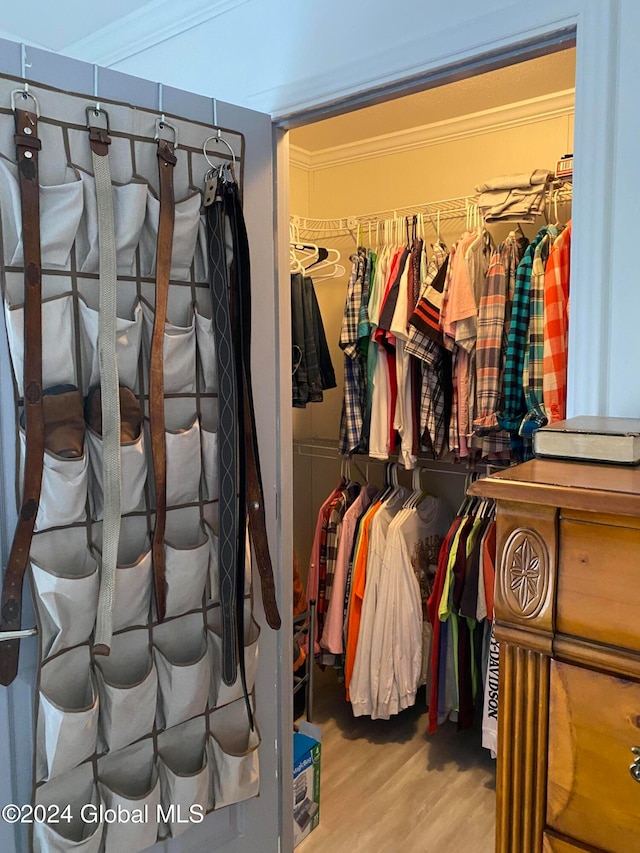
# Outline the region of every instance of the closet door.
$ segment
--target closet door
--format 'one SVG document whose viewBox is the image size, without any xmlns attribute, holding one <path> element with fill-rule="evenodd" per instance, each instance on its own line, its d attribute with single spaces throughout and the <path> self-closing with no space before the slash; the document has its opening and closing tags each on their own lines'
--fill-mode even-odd
<svg viewBox="0 0 640 853">
<path fill-rule="evenodd" d="M 276 299 L 273 224 L 273 149 L 271 120 L 268 115 L 217 102 L 217 124 L 245 135 L 245 157 L 241 182 L 251 253 L 253 326 L 252 337 L 252 374 L 268 533 L 282 618 L 282 632 L 273 632 L 264 621 L 257 580 L 254 614 L 261 628 L 259 667 L 256 680 L 255 709 L 260 732 L 260 796 L 214 812 L 174 840 L 163 841 L 148 849 L 164 853 L 196 853 L 203 850 L 235 853 L 287 851 L 292 849 L 291 795 L 292 763 L 291 717 L 280 709 L 288 708 L 291 686 L 291 670 L 278 662 L 291 660 L 290 572 L 279 572 L 277 502 L 280 488 L 278 418 L 276 331 Z M 0 806 L 8 803 L 27 804 L 31 802 L 34 692 L 37 668 L 37 639 L 21 640 L 19 675 L 9 688 L 0 687 Z M 0 332 L 0 557 L 5 567 L 16 521 L 14 424 L 11 364 L 4 330 Z M 28 47 L 29 79 L 68 91 L 93 93 L 94 66 Z M 147 108 L 157 108 L 158 84 L 99 68 L 100 95 Z M 206 125 L 213 121 L 212 100 L 167 88 L 164 94 L 164 109 Z M 29 826 L 0 821 L 0 849 L 9 853 L 30 851 Z M 0 74 L 21 77 L 20 45 L 0 39 Z M 29 627 L 35 623 L 26 583 L 22 626 Z"/>
</svg>

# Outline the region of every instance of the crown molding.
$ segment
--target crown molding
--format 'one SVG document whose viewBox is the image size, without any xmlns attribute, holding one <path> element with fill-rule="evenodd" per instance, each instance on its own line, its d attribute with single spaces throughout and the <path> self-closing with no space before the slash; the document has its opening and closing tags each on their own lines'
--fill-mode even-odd
<svg viewBox="0 0 640 853">
<path fill-rule="evenodd" d="M 290 166 L 296 167 L 305 171 L 310 172 L 314 170 L 313 160 L 314 158 L 314 153 L 300 146 L 289 144 L 289 162 Z"/>
<path fill-rule="evenodd" d="M 249 0 L 182 0 L 178 3 L 173 0 L 152 0 L 143 6 L 118 20 L 67 46 L 62 52 L 67 56 L 108 67 L 120 62 L 249 2 Z"/>
<path fill-rule="evenodd" d="M 461 117 L 435 122 L 406 130 L 380 135 L 359 141 L 312 151 L 290 144 L 290 161 L 292 165 L 307 171 L 312 171 L 413 150 L 515 127 L 522 126 L 572 114 L 574 110 L 575 90 L 569 89 L 560 92 L 542 96 L 474 113 Z"/>
</svg>

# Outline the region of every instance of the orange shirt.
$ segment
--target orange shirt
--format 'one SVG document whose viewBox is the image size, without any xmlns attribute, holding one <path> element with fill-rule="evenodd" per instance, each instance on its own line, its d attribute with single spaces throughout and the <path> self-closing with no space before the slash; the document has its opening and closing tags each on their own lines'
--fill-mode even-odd
<svg viewBox="0 0 640 853">
<path fill-rule="evenodd" d="M 348 614 L 348 626 L 345 659 L 345 684 L 347 701 L 350 701 L 349 687 L 354 667 L 366 580 L 366 571 L 368 556 L 369 535 L 371 523 L 375 514 L 381 506 L 381 502 L 377 501 L 370 508 L 362 520 L 353 568 L 351 591 Z"/>
</svg>

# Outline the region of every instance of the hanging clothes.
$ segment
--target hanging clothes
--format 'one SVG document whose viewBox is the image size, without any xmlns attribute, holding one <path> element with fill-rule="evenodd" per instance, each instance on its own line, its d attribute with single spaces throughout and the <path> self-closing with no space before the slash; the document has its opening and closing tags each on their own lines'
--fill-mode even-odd
<svg viewBox="0 0 640 853">
<path fill-rule="evenodd" d="M 571 231 L 571 221 L 569 221 L 551 249 L 545 273 L 544 310 L 544 356 L 543 393 L 545 410 L 550 423 L 566 419 L 568 338 Z"/>
<path fill-rule="evenodd" d="M 481 297 L 478 315 L 478 329 L 476 359 L 476 382 L 477 409 L 473 432 L 483 438 L 483 457 L 497 459 L 510 457 L 510 435 L 499 426 L 498 413 L 503 407 L 503 386 L 505 357 L 511 318 L 511 307 L 515 289 L 516 271 L 528 242 L 525 236 L 519 237 L 512 231 L 507 238 L 491 256 L 485 288 Z"/>
<path fill-rule="evenodd" d="M 359 344 L 359 316 L 364 284 L 365 266 L 365 257 L 359 252 L 351 258 L 353 264 L 348 286 L 340 338 L 340 346 L 344 353 L 345 372 L 344 391 L 339 440 L 339 452 L 343 455 L 367 452 L 368 439 L 363 430 L 367 405 L 366 366 L 366 359 Z"/>
<path fill-rule="evenodd" d="M 320 642 L 322 649 L 334 655 L 342 655 L 344 651 L 343 633 L 344 625 L 344 600 L 346 591 L 349 562 L 354 546 L 354 542 L 359 520 L 368 508 L 379 489 L 372 486 L 361 487 L 359 494 L 345 514 L 342 523 L 330 598 Z"/>
<path fill-rule="evenodd" d="M 486 679 L 489 644 L 485 624 L 490 612 L 492 619 L 495 554 L 495 522 L 492 517 L 483 514 L 485 507 L 476 516 L 473 503 L 468 510 L 464 508 L 453 521 L 440 550 L 433 588 L 427 604 L 427 610 L 433 633 L 430 658 L 431 674 L 429 697 L 429 731 L 433 732 L 447 719 L 457 722 L 459 730 L 473 726 L 476 705 Z M 489 599 L 491 610 L 486 606 Z"/>
<path fill-rule="evenodd" d="M 293 273 L 291 277 L 292 347 L 292 403 L 294 407 L 304 408 L 308 402 L 323 402 L 323 391 L 336 387 L 336 381 L 323 323 L 312 279 L 299 273 Z"/>
</svg>

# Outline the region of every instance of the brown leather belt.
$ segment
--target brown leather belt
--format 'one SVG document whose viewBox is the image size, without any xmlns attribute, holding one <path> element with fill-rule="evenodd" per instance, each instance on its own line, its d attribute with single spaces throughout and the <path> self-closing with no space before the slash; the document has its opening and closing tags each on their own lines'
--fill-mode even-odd
<svg viewBox="0 0 640 853">
<path fill-rule="evenodd" d="M 173 170 L 177 160 L 174 151 L 174 143 L 165 139 L 157 138 L 157 154 L 159 166 L 160 206 L 156 253 L 155 313 L 150 356 L 150 387 L 149 410 L 151 445 L 154 474 L 156 509 L 152 548 L 152 552 L 157 614 L 160 621 L 164 618 L 166 606 L 165 561 L 164 544 L 166 520 L 166 453 L 164 399 L 164 340 L 172 251 L 175 211 L 173 180 Z M 171 127 L 165 122 L 160 122 L 158 128 Z"/>
<path fill-rule="evenodd" d="M 37 115 L 27 110 L 15 109 L 16 132 L 15 137 L 20 192 L 24 259 L 25 304 L 24 315 L 24 387 L 25 451 L 22 502 L 4 579 L 0 612 L 1 616 L 0 631 L 18 630 L 21 624 L 22 588 L 40 499 L 44 452 L 44 419 L 42 399 L 42 346 L 40 222 L 38 156 L 41 146 L 38 136 Z M 0 643 L 0 685 L 9 685 L 17 675 L 19 652 L 19 638 Z M 26 100 L 32 96 L 25 92 L 21 95 Z"/>
</svg>

